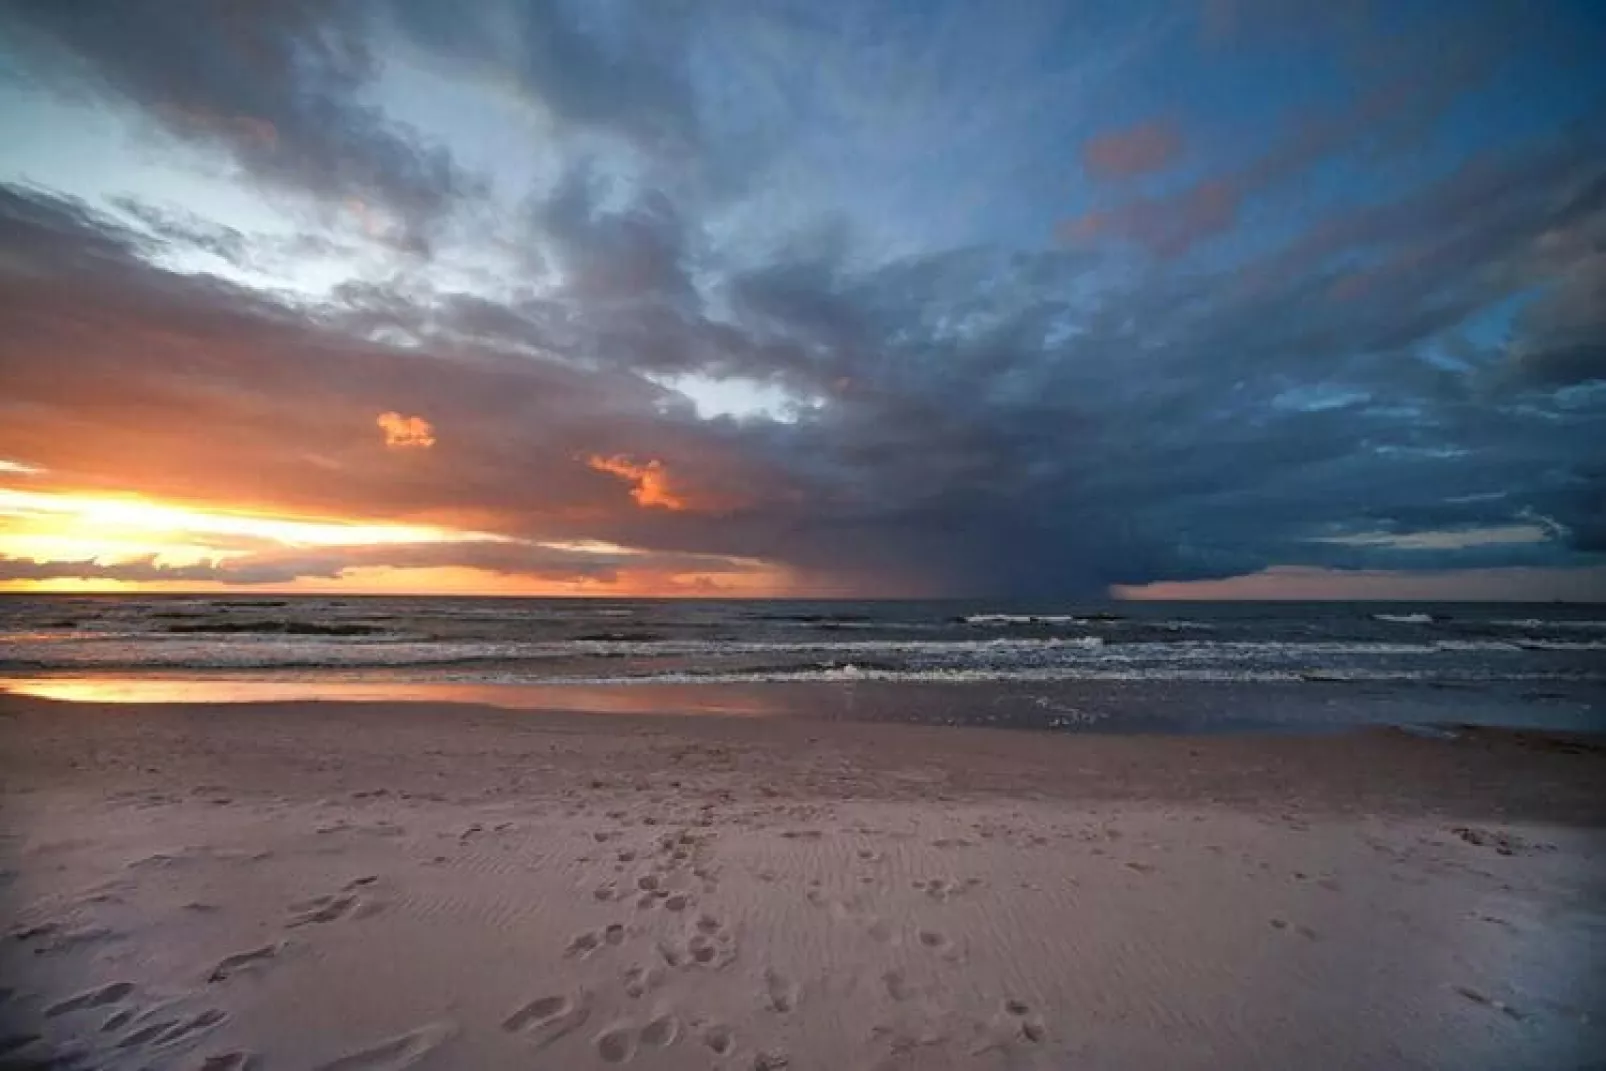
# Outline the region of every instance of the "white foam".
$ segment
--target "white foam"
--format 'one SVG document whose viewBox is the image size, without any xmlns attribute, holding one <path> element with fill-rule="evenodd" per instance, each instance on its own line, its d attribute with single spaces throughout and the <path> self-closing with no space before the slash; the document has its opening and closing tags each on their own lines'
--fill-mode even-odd
<svg viewBox="0 0 1606 1071">
<path fill-rule="evenodd" d="M 1447 676 L 1422 670 L 1338 668 L 1269 669 L 1227 669 L 1208 667 L 1157 667 L 1134 669 L 1086 666 L 1076 667 L 891 669 L 850 665 L 783 670 L 696 672 L 679 671 L 630 675 L 525 676 L 517 673 L 459 676 L 448 674 L 432 676 L 430 680 L 475 683 L 544 684 L 564 686 L 663 685 L 745 685 L 778 683 L 819 684 L 888 683 L 968 684 L 1098 682 L 1224 683 L 1260 683 L 1318 684 L 1327 683 L 1396 683 L 1444 680 L 1468 683 L 1517 682 L 1606 683 L 1606 674 L 1470 672 Z"/>
<path fill-rule="evenodd" d="M 1379 613 L 1371 615 L 1373 619 L 1382 622 L 1402 624 L 1431 624 L 1435 619 L 1432 614 L 1417 612 L 1418 613 L 1394 614 Z"/>
<path fill-rule="evenodd" d="M 1544 620 L 1533 618 L 1525 619 L 1504 619 L 1492 620 L 1488 624 L 1504 627 L 1528 629 L 1566 629 L 1589 630 L 1606 630 L 1606 621 L 1598 620 Z"/>
<path fill-rule="evenodd" d="M 999 627 L 1023 625 L 1048 625 L 1088 623 L 1087 619 L 1080 618 L 1074 615 L 1031 615 L 992 613 L 965 615 L 961 620 L 966 624 Z"/>
</svg>

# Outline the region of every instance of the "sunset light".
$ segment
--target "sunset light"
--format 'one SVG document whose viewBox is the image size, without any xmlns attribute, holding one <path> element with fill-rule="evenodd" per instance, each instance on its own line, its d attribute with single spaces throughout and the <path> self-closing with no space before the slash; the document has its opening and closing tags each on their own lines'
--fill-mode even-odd
<svg viewBox="0 0 1606 1071">
<path fill-rule="evenodd" d="M 596 539 L 531 539 L 440 526 L 306 517 L 158 502 L 133 494 L 0 490 L 0 590 L 69 592 L 149 590 L 216 590 L 234 584 L 262 591 L 540 595 L 694 595 L 714 592 L 768 594 L 785 588 L 785 573 L 763 562 L 697 555 L 657 555 L 649 550 Z"/>
<path fill-rule="evenodd" d="M 659 460 L 637 463 L 627 457 L 593 457 L 588 460 L 589 467 L 618 477 L 631 484 L 630 496 L 641 507 L 680 511 L 688 508 L 687 501 L 669 490 L 668 472 Z"/>
<path fill-rule="evenodd" d="M 1606 0 L 0 0 L 0 902 L 0 1068 L 373 1071 L 1276 1069 L 1606 1069 L 1606 807 Z"/>
<path fill-rule="evenodd" d="M 386 445 L 395 448 L 417 448 L 426 449 L 435 445 L 436 441 L 433 426 L 421 416 L 405 416 L 390 410 L 379 415 L 375 422 L 383 433 Z"/>
</svg>

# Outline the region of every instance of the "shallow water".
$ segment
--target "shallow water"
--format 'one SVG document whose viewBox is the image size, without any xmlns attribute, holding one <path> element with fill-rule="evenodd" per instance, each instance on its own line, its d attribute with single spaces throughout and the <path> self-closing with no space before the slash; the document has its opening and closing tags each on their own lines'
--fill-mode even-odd
<svg viewBox="0 0 1606 1071">
<path fill-rule="evenodd" d="M 0 598 L 0 675 L 13 689 L 62 698 L 174 700 L 294 698 L 435 699 L 557 709 L 766 713 L 1129 731 L 1339 727 L 1356 724 L 1469 722 L 1599 730 L 1606 687 L 1606 607 L 1581 605 L 1187 604 L 565 600 L 424 598 L 17 596 Z"/>
</svg>

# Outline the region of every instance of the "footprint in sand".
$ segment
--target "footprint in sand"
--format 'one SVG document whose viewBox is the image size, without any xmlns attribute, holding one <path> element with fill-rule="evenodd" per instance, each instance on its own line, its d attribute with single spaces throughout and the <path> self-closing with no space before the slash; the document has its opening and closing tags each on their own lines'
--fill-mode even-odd
<svg viewBox="0 0 1606 1071">
<path fill-rule="evenodd" d="M 623 988 L 627 995 L 634 999 L 639 998 L 659 987 L 664 979 L 664 970 L 656 965 L 635 966 L 625 972 Z"/>
<path fill-rule="evenodd" d="M 258 1065 L 254 1054 L 238 1051 L 232 1051 L 206 1057 L 200 1065 L 198 1071 L 250 1071 Z"/>
<path fill-rule="evenodd" d="M 208 982 L 220 982 L 241 971 L 263 963 L 277 956 L 283 945 L 267 945 L 261 947 L 237 953 L 226 957 L 217 964 L 206 978 Z"/>
<path fill-rule="evenodd" d="M 721 1056 L 727 1055 L 735 1049 L 735 1036 L 733 1030 L 728 1026 L 721 1023 L 709 1023 L 701 1026 L 699 1035 L 704 1045 L 716 1055 Z"/>
<path fill-rule="evenodd" d="M 214 1028 L 228 1017 L 219 1009 L 207 1009 L 186 1020 L 168 1019 L 150 1023 L 128 1034 L 117 1042 L 117 1047 L 121 1049 L 134 1048 L 148 1044 L 163 1045 L 189 1038 Z"/>
<path fill-rule="evenodd" d="M 582 990 L 576 996 L 552 995 L 536 999 L 515 1011 L 501 1025 L 505 1031 L 522 1035 L 538 1048 L 543 1048 L 583 1026 L 590 1016 L 591 1000 L 589 992 Z"/>
<path fill-rule="evenodd" d="M 596 931 L 588 931 L 579 934 L 572 938 L 565 950 L 565 958 L 584 958 L 595 952 L 602 944 L 602 935 Z"/>
<path fill-rule="evenodd" d="M 304 900 L 291 905 L 292 916 L 287 925 L 291 928 L 312 924 L 323 924 L 346 918 L 365 918 L 378 913 L 382 904 L 364 895 L 363 890 L 379 881 L 378 875 L 367 875 L 348 882 L 336 893 Z"/>
<path fill-rule="evenodd" d="M 680 1035 L 681 1027 L 679 1019 L 672 1014 L 666 1013 L 654 1018 L 641 1028 L 639 1038 L 642 1045 L 658 1048 L 667 1048 L 675 1044 Z"/>
<path fill-rule="evenodd" d="M 688 949 L 692 962 L 705 966 L 724 966 L 735 956 L 733 950 L 728 946 L 705 934 L 700 933 L 693 936 L 688 943 Z"/>
<path fill-rule="evenodd" d="M 772 969 L 767 969 L 764 976 L 765 993 L 769 1007 L 776 1012 L 784 1014 L 790 1013 L 796 1006 L 799 996 L 799 989 L 797 985 Z"/>
<path fill-rule="evenodd" d="M 918 931 L 917 936 L 921 946 L 934 952 L 943 958 L 950 961 L 957 960 L 960 954 L 959 947 L 949 938 L 944 934 L 938 931 L 922 929 Z"/>
<path fill-rule="evenodd" d="M 52 1018 L 84 1009 L 103 1007 L 124 1000 L 134 989 L 133 984 L 125 981 L 119 981 L 80 993 L 50 1006 L 45 1012 L 46 1016 Z"/>
<path fill-rule="evenodd" d="M 357 904 L 357 898 L 353 895 L 319 897 L 293 905 L 292 910 L 296 911 L 288 923 L 288 927 L 292 928 L 312 924 L 323 924 L 339 920 L 353 911 Z"/>
<path fill-rule="evenodd" d="M 980 879 L 974 878 L 966 879 L 962 882 L 954 879 L 935 878 L 927 880 L 918 880 L 913 883 L 914 888 L 922 891 L 930 898 L 939 902 L 944 902 L 959 895 L 981 884 Z"/>
<path fill-rule="evenodd" d="M 634 1032 L 628 1024 L 619 1024 L 606 1029 L 595 1038 L 594 1045 L 599 1057 L 606 1063 L 617 1064 L 626 1062 L 634 1057 L 636 1050 L 636 1041 Z"/>
<path fill-rule="evenodd" d="M 889 997 L 895 1001 L 900 1002 L 906 1001 L 919 994 L 919 990 L 908 982 L 900 971 L 890 970 L 883 974 L 882 979 L 885 990 Z"/>
<path fill-rule="evenodd" d="M 455 1024 L 442 1021 L 428 1024 L 416 1030 L 390 1038 L 316 1066 L 313 1071 L 399 1071 L 417 1064 L 457 1033 Z"/>
<path fill-rule="evenodd" d="M 613 922 L 600 931 L 587 931 L 574 936 L 566 948 L 564 955 L 569 958 L 585 958 L 605 946 L 620 946 L 626 937 L 626 927 L 622 924 Z"/>
<path fill-rule="evenodd" d="M 1035 1014 L 1025 1002 L 1014 999 L 1004 1001 L 1003 1012 L 1006 1022 L 1012 1025 L 1018 1037 L 1032 1044 L 1041 1043 L 1047 1035 L 1042 1018 Z"/>
<path fill-rule="evenodd" d="M 699 967 L 722 971 L 737 959 L 737 943 L 734 935 L 712 916 L 702 915 L 693 924 L 685 941 L 661 938 L 657 943 L 659 954 L 668 966 L 674 968 L 686 968 Z"/>
</svg>

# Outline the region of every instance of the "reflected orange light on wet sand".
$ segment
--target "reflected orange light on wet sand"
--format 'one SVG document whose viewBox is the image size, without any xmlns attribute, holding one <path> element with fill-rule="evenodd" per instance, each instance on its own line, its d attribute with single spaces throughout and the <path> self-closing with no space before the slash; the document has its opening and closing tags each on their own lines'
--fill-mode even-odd
<svg viewBox="0 0 1606 1071">
<path fill-rule="evenodd" d="M 482 705 L 509 709 L 583 713 L 758 716 L 781 714 L 785 708 L 778 695 L 757 689 L 689 685 L 543 686 L 539 685 L 388 682 L 318 682 L 126 678 L 37 678 L 10 680 L 0 686 L 0 692 L 62 702 L 90 704 L 216 704 L 306 702 L 367 702 Z"/>
</svg>

